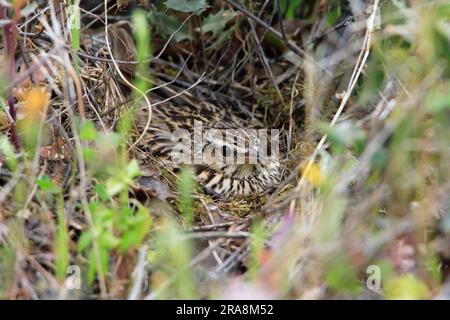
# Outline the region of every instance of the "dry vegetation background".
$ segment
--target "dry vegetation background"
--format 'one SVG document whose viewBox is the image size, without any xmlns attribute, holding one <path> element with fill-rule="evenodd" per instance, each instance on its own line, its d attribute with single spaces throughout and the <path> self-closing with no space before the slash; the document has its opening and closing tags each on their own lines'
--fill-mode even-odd
<svg viewBox="0 0 450 320">
<path fill-rule="evenodd" d="M 449 265 L 450 261 L 450 4 L 444 0 L 373 0 L 259 0 L 75 1 L 1 0 L 0 5 L 1 39 L 0 92 L 0 297 L 6 299 L 66 299 L 283 298 L 326 299 L 339 298 L 402 299 L 450 299 Z M 247 116 L 250 122 L 255 116 L 269 128 L 282 129 L 284 178 L 280 186 L 269 194 L 226 201 L 203 194 L 188 169 L 176 174 L 151 161 L 139 166 L 144 151 L 135 148 L 141 134 L 134 129 L 133 118 L 137 102 L 156 109 L 165 105 L 145 98 L 162 89 L 173 93 L 166 98 L 181 105 L 185 93 Z"/>
</svg>

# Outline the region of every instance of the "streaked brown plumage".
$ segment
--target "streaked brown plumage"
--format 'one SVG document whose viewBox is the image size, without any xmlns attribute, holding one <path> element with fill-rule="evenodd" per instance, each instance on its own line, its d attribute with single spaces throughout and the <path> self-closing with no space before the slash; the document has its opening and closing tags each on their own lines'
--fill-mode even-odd
<svg viewBox="0 0 450 320">
<path fill-rule="evenodd" d="M 171 156 L 176 142 L 172 140 L 174 130 L 184 129 L 187 135 L 192 137 L 194 129 L 194 121 L 201 121 L 204 130 L 212 128 L 219 129 L 235 129 L 237 139 L 249 139 L 246 129 L 247 121 L 241 117 L 215 105 L 206 102 L 196 103 L 189 99 L 184 99 L 185 103 L 181 105 L 166 102 L 153 107 L 151 121 L 143 140 L 139 144 L 144 150 L 148 150 L 155 157 L 169 167 L 177 168 L 181 165 L 174 162 Z M 259 161 L 253 164 L 243 164 L 215 162 L 214 159 L 209 159 L 207 164 L 194 164 L 197 175 L 197 179 L 207 190 L 226 198 L 242 195 L 253 195 L 262 193 L 274 187 L 280 182 L 281 174 L 281 168 L 278 159 L 274 156 L 268 156 L 263 163 Z M 235 154 L 248 154 L 248 150 L 237 146 L 235 140 L 218 140 L 214 136 L 207 138 L 207 146 L 221 150 L 226 153 L 231 151 Z M 147 123 L 148 115 L 147 107 L 144 103 L 137 113 L 136 122 L 139 133 L 143 131 Z"/>
</svg>

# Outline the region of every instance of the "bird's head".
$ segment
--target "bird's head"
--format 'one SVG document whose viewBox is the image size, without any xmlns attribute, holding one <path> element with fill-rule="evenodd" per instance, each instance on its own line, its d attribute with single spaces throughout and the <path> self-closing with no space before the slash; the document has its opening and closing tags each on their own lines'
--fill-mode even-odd
<svg viewBox="0 0 450 320">
<path fill-rule="evenodd" d="M 203 142 L 201 151 L 203 164 L 202 169 L 199 173 L 199 180 L 205 187 L 224 197 L 231 197 L 239 195 L 246 195 L 259 194 L 278 185 L 281 179 L 281 168 L 278 151 L 278 135 L 273 133 L 273 129 L 268 135 L 267 130 L 247 129 L 240 129 L 213 129 L 207 130 L 203 137 Z"/>
</svg>

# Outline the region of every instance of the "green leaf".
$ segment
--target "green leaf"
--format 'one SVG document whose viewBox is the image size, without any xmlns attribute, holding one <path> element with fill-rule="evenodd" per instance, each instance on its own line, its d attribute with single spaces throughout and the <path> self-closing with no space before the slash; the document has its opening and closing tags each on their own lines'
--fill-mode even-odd
<svg viewBox="0 0 450 320">
<path fill-rule="evenodd" d="M 302 0 L 280 0 L 280 4 L 282 12 L 285 13 L 286 13 L 286 17 L 289 19 L 294 19 L 295 17 L 295 13 L 297 8 L 302 4 Z"/>
<path fill-rule="evenodd" d="M 127 166 L 120 171 L 114 176 L 110 178 L 106 181 L 106 186 L 107 194 L 112 197 L 128 187 L 128 186 L 132 184 L 134 178 L 138 177 L 140 174 L 140 169 L 138 164 L 136 160 L 131 160 Z"/>
<path fill-rule="evenodd" d="M 194 188 L 195 182 L 194 173 L 192 168 L 184 168 L 180 175 L 180 182 L 178 188 L 180 195 L 179 203 L 180 211 L 186 222 L 191 223 L 193 219 L 193 202 L 192 193 Z"/>
<path fill-rule="evenodd" d="M 69 242 L 70 240 L 66 220 L 64 214 L 64 201 L 62 195 L 58 198 L 58 206 L 57 213 L 58 217 L 57 222 L 57 229 L 55 243 L 55 253 L 57 258 L 55 262 L 55 270 L 58 280 L 62 282 L 66 275 L 66 271 L 70 261 Z"/>
<path fill-rule="evenodd" d="M 36 184 L 38 185 L 40 189 L 46 192 L 53 193 L 55 193 L 59 191 L 59 188 L 53 182 L 49 177 L 48 175 L 43 175 L 42 177 L 36 180 Z"/>
<path fill-rule="evenodd" d="M 210 51 L 218 49 L 226 40 L 229 40 L 232 35 L 235 31 L 237 25 L 235 25 L 230 28 L 220 33 L 219 34 L 216 41 L 214 41 L 211 45 L 207 47 L 206 51 Z"/>
<path fill-rule="evenodd" d="M 342 15 L 341 5 L 339 3 L 335 3 L 335 5 L 334 9 L 330 10 L 328 13 L 327 18 L 327 22 L 329 26 L 333 26 L 341 15 Z"/>
<path fill-rule="evenodd" d="M 151 24 L 155 26 L 160 35 L 165 36 L 169 36 L 173 34 L 173 38 L 176 42 L 180 42 L 184 40 L 190 39 L 189 29 L 185 25 L 181 26 L 181 22 L 174 17 L 170 16 L 163 12 L 153 11 L 148 12 L 148 17 Z"/>
<path fill-rule="evenodd" d="M 9 169 L 13 172 L 15 170 L 17 166 L 17 162 L 13 146 L 11 144 L 6 136 L 2 135 L 0 138 L 0 152 L 5 155 L 7 164 Z"/>
<path fill-rule="evenodd" d="M 99 242 L 102 247 L 111 249 L 116 247 L 119 245 L 120 241 L 120 239 L 116 237 L 111 233 L 107 231 L 100 236 Z"/>
<path fill-rule="evenodd" d="M 227 23 L 233 19 L 236 15 L 237 14 L 233 11 L 229 10 L 220 10 L 219 12 L 215 14 L 211 14 L 207 17 L 204 20 L 202 24 L 201 31 L 204 34 L 211 32 L 215 34 L 225 29 Z"/>
<path fill-rule="evenodd" d="M 95 149 L 90 147 L 83 147 L 82 150 L 83 157 L 86 161 L 91 162 L 95 161 L 95 160 L 97 157 L 97 153 Z"/>
<path fill-rule="evenodd" d="M 81 125 L 80 132 L 80 139 L 86 141 L 94 141 L 97 137 L 97 131 L 96 131 L 94 123 L 91 121 L 86 121 Z"/>
<path fill-rule="evenodd" d="M 340 255 L 336 257 L 331 259 L 328 263 L 326 267 L 326 281 L 329 287 L 334 290 L 338 292 L 350 292 L 356 294 L 362 291 L 361 283 L 358 278 L 358 274 L 356 270 L 352 264 L 349 257 L 345 253 L 341 253 Z"/>
<path fill-rule="evenodd" d="M 183 12 L 196 12 L 202 10 L 206 8 L 207 4 L 206 0 L 168 0 L 164 3 L 167 8 Z"/>
<path fill-rule="evenodd" d="M 139 176 L 141 172 L 139 166 L 138 162 L 134 159 L 133 160 L 129 162 L 130 163 L 126 166 L 126 170 L 127 178 L 132 179 L 133 179 Z"/>
<path fill-rule="evenodd" d="M 95 191 L 98 196 L 99 196 L 102 201 L 106 201 L 110 199 L 110 198 L 105 187 L 102 185 L 98 185 L 100 184 L 96 185 L 95 186 Z"/>
<path fill-rule="evenodd" d="M 134 36 L 136 41 L 137 55 L 138 61 L 144 61 L 150 59 L 150 49 L 149 44 L 151 40 L 147 19 L 145 14 L 143 10 L 135 10 L 132 16 L 132 20 L 134 28 Z"/>
<path fill-rule="evenodd" d="M 432 88 L 428 94 L 426 98 L 426 107 L 427 111 L 434 113 L 439 113 L 444 112 L 450 109 L 450 83 L 441 83 Z"/>
<path fill-rule="evenodd" d="M 427 254 L 426 261 L 426 265 L 430 275 L 436 283 L 438 283 L 442 277 L 440 266 L 440 261 L 438 257 L 434 254 L 430 252 L 430 253 Z"/>
<path fill-rule="evenodd" d="M 96 261 L 95 254 L 93 249 L 91 249 L 87 255 L 89 263 L 88 265 L 87 276 L 87 280 L 88 286 L 92 286 L 95 280 L 95 276 L 97 271 L 97 265 L 95 261 Z"/>
<path fill-rule="evenodd" d="M 264 226 L 259 219 L 253 223 L 252 228 L 252 238 L 250 256 L 250 260 L 248 264 L 249 268 L 248 273 L 250 280 L 257 280 L 258 273 L 261 267 L 261 260 L 266 239 L 268 238 L 268 233 Z"/>
<path fill-rule="evenodd" d="M 149 212 L 144 208 L 140 208 L 132 219 L 130 219 L 131 225 L 123 235 L 121 241 L 119 249 L 122 253 L 131 247 L 135 246 L 135 247 L 140 245 L 145 237 L 148 233 L 152 224 L 152 220 L 151 220 Z"/>
<path fill-rule="evenodd" d="M 149 82 L 146 78 L 150 76 L 148 72 L 149 60 L 152 51 L 151 44 L 151 36 L 145 11 L 141 9 L 133 10 L 132 21 L 134 28 L 134 35 L 137 53 L 137 60 L 140 62 L 137 66 L 136 73 L 141 77 L 135 77 L 134 84 L 139 90 L 136 91 L 146 92 L 151 86 Z M 131 123 L 128 117 L 123 117 L 121 122 L 121 132 L 127 132 Z M 135 92 L 138 98 L 142 95 L 139 92 Z"/>
<path fill-rule="evenodd" d="M 92 240 L 92 233 L 88 232 L 83 232 L 80 237 L 79 236 L 77 247 L 78 245 L 78 251 L 81 252 L 85 250 L 90 244 Z"/>
</svg>

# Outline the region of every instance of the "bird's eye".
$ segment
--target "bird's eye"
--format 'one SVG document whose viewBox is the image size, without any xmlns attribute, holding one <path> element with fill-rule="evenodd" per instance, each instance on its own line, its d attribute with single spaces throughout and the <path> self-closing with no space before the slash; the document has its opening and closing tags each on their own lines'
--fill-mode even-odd
<svg viewBox="0 0 450 320">
<path fill-rule="evenodd" d="M 222 155 L 225 156 L 231 155 L 231 149 L 228 147 L 224 145 L 222 148 Z"/>
</svg>

